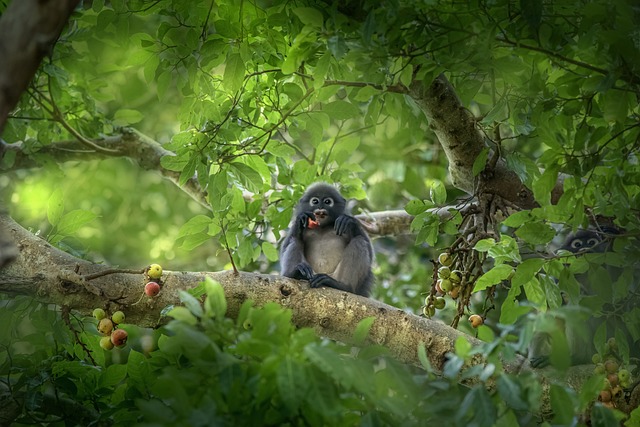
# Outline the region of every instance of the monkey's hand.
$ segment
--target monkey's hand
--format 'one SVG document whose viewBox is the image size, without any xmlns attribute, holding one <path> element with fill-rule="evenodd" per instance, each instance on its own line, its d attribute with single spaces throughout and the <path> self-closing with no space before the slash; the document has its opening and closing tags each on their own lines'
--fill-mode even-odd
<svg viewBox="0 0 640 427">
<path fill-rule="evenodd" d="M 531 367 L 536 368 L 536 369 L 543 368 L 549 365 L 550 361 L 548 356 L 540 356 L 536 357 L 530 358 L 530 363 Z"/>
<path fill-rule="evenodd" d="M 317 288 L 322 286 L 326 286 L 340 289 L 341 287 L 337 286 L 338 282 L 327 274 L 317 274 L 310 279 L 310 288 Z"/>
<path fill-rule="evenodd" d="M 306 262 L 301 262 L 301 263 L 297 265 L 294 271 L 294 279 L 299 279 L 310 280 L 314 277 L 313 271 L 310 265 Z"/>
<path fill-rule="evenodd" d="M 349 233 L 353 236 L 360 234 L 360 231 L 357 220 L 353 217 L 348 215 L 342 214 L 335 221 L 334 227 L 336 234 L 340 236 L 346 233 Z"/>
<path fill-rule="evenodd" d="M 308 212 L 303 212 L 298 214 L 292 226 L 293 230 L 292 229 L 293 233 L 298 237 L 300 237 L 304 229 L 308 227 L 309 219 L 315 221 L 315 214 Z"/>
</svg>

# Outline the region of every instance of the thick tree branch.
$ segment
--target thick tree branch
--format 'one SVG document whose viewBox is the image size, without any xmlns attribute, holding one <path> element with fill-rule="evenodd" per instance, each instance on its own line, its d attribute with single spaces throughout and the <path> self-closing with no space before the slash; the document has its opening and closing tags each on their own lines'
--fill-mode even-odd
<svg viewBox="0 0 640 427">
<path fill-rule="evenodd" d="M 371 317 L 376 318 L 369 333 L 369 342 L 386 346 L 395 358 L 410 365 L 421 366 L 418 356 L 418 347 L 424 343 L 430 364 L 438 372 L 442 372 L 448 353 L 453 352 L 456 340 L 463 336 L 474 346 L 480 345 L 480 341 L 440 322 L 420 317 L 372 299 L 328 288 L 310 289 L 306 283 L 278 276 L 229 271 L 210 273 L 178 272 L 167 271 L 163 273 L 163 287 L 158 297 L 148 298 L 143 293 L 145 281 L 143 275 L 124 272 L 100 276 L 88 281 L 87 276 L 112 268 L 76 258 L 51 246 L 45 241 L 27 231 L 6 215 L 0 215 L 0 224 L 5 226 L 20 252 L 16 260 L 0 270 L 0 293 L 29 295 L 46 303 L 66 306 L 88 316 L 94 308 L 101 307 L 110 312 L 123 309 L 129 322 L 144 327 L 155 327 L 162 323 L 161 312 L 167 306 L 179 303 L 179 291 L 195 287 L 208 276 L 220 282 L 224 289 L 228 305 L 227 315 L 235 319 L 243 302 L 250 300 L 258 307 L 273 301 L 293 311 L 292 321 L 298 326 L 313 328 L 319 335 L 343 342 L 350 343 L 356 326 L 361 320 Z M 585 379 L 592 374 L 592 366 L 572 368 L 563 380 L 578 390 Z M 515 373 L 528 369 L 526 361 L 519 355 L 514 362 L 505 362 L 503 366 L 506 372 Z M 548 410 L 550 380 L 541 375 L 545 392 L 543 398 L 543 411 Z M 471 365 L 486 363 L 477 355 L 470 361 Z"/>
<path fill-rule="evenodd" d="M 110 150 L 109 154 L 88 149 L 85 145 L 78 141 L 67 141 L 55 143 L 42 147 L 37 154 L 59 163 L 70 161 L 83 161 L 96 160 L 117 157 L 127 157 L 136 162 L 142 169 L 158 171 L 205 208 L 210 209 L 206 196 L 195 176 L 188 179 L 184 185 L 179 185 L 180 173 L 163 168 L 160 161 L 163 156 L 175 156 L 175 153 L 165 149 L 156 141 L 131 128 L 124 128 L 121 134 L 91 141 L 105 149 Z M 41 166 L 36 159 L 24 150 L 22 143 L 9 144 L 0 139 L 0 157 L 5 156 L 10 152 L 14 159 L 11 169 L 16 170 Z M 110 152 L 118 152 L 116 156 Z"/>
<path fill-rule="evenodd" d="M 14 0 L 0 17 L 0 56 L 3 62 L 0 72 L 0 134 L 10 112 L 15 107 L 22 93 L 27 87 L 45 55 L 49 53 L 68 19 L 80 0 Z"/>
<path fill-rule="evenodd" d="M 469 111 L 463 107 L 452 86 L 444 75 L 440 75 L 433 81 L 414 81 L 411 86 L 410 93 L 426 114 L 431 127 L 441 144 L 449 162 L 449 168 L 453 185 L 470 194 L 475 195 L 478 183 L 472 172 L 474 161 L 486 146 L 485 141 Z M 523 209 L 530 209 L 537 206 L 532 193 L 528 188 L 524 186 L 516 174 L 507 168 L 504 162 L 498 161 L 491 173 L 483 181 L 483 192 L 497 195 Z M 560 182 L 554 194 L 556 202 L 562 192 Z"/>
</svg>

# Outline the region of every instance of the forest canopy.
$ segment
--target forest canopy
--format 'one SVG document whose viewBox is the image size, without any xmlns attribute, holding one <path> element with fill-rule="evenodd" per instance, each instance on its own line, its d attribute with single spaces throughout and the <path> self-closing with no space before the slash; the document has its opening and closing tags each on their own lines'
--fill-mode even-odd
<svg viewBox="0 0 640 427">
<path fill-rule="evenodd" d="M 640 216 L 640 10 L 631 0 L 553 1 L 259 1 L 17 1 L 0 1 L 0 54 L 7 65 L 0 70 L 0 224 L 0 320 L 9 327 L 0 336 L 0 402 L 9 402 L 2 422 L 21 424 L 213 424 L 422 425 L 430 419 L 455 425 L 533 425 L 543 420 L 560 425 L 640 425 L 638 352 L 640 348 Z M 376 256 L 374 295 L 368 299 L 279 277 L 278 243 L 289 225 L 296 202 L 310 184 L 320 181 L 335 184 L 373 239 Z M 91 316 L 98 307 L 108 317 L 127 315 L 114 327 L 129 334 L 128 344 L 105 351 L 99 321 Z M 552 343 L 549 368 L 532 370 L 526 358 L 528 345 L 543 331 Z M 569 234 L 590 229 L 598 248 L 557 252 Z M 586 359 L 576 368 L 571 334 L 572 330 L 585 343 Z M 144 294 L 145 283 L 159 281 L 157 297 Z M 446 253 L 456 273 L 442 272 Z M 150 264 L 163 266 L 157 278 Z M 474 314 L 483 325 L 467 321 Z"/>
</svg>

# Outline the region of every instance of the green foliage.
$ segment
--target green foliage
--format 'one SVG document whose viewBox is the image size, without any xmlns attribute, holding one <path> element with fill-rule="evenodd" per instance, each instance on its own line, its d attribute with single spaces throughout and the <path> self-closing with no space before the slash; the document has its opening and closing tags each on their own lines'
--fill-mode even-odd
<svg viewBox="0 0 640 427">
<path fill-rule="evenodd" d="M 479 128 L 500 147 L 502 157 L 532 191 L 541 207 L 509 216 L 493 238 L 479 240 L 475 247 L 487 261 L 474 289 L 481 293 L 495 286 L 496 310 L 488 313 L 505 326 L 479 329 L 482 336 L 496 339 L 484 353 L 525 351 L 527 331 L 516 347 L 505 340 L 526 314 L 536 310 L 563 316 L 562 297 L 608 320 L 594 338 L 597 349 L 615 332 L 620 316 L 631 339 L 640 339 L 640 310 L 625 304 L 629 295 L 637 295 L 637 273 L 628 261 L 638 259 L 640 189 L 638 169 L 640 52 L 636 9 L 631 1 L 586 0 L 573 3 L 501 0 L 463 5 L 446 1 L 336 2 L 270 0 L 253 2 L 84 1 L 5 128 L 2 140 L 20 144 L 41 169 L 0 175 L 0 187 L 14 217 L 64 249 L 87 258 L 125 266 L 146 265 L 153 259 L 173 269 L 228 269 L 227 248 L 239 268 L 271 272 L 277 259 L 276 241 L 289 222 L 293 206 L 307 184 L 319 180 L 340 183 L 346 197 L 368 201 L 367 210 L 403 207 L 412 215 L 416 240 L 377 238 L 376 298 L 418 313 L 438 252 L 457 238 L 460 212 L 444 223 L 431 209 L 447 204 L 461 195 L 447 179 L 447 162 L 411 89 L 427 84 L 444 71 Z M 308 330 L 293 331 L 286 313 L 274 307 L 246 308 L 236 324 L 223 319 L 224 303 L 213 283 L 197 291 L 209 295 L 204 308 L 186 294 L 151 356 L 138 347 L 122 365 L 109 363 L 89 331 L 84 336 L 100 367 L 89 366 L 84 352 L 52 312 L 24 300 L 8 302 L 1 313 L 12 322 L 43 323 L 47 333 L 19 335 L 20 353 L 12 343 L 2 363 L 3 376 L 18 368 L 13 389 L 33 397 L 24 411 L 42 416 L 51 389 L 81 404 L 75 424 L 96 416 L 122 423 L 139 421 L 197 423 L 282 423 L 294 419 L 308 424 L 415 423 L 445 419 L 453 425 L 529 425 L 540 393 L 534 376 L 507 377 L 494 359 L 497 389 L 488 393 L 481 385 L 467 390 L 453 385 L 463 366 L 464 344 L 448 364 L 445 379 L 416 376 L 391 363 L 375 372 L 369 359 L 352 356 L 346 348 L 314 339 Z M 89 139 L 118 133 L 121 126 L 133 124 L 176 155 L 162 157 L 161 166 L 178 174 L 181 186 L 194 176 L 207 195 L 208 211 L 153 175 L 119 159 L 58 165 L 68 151 L 47 151 L 61 141 L 73 139 L 52 112 L 57 109 L 65 123 Z M 598 216 L 610 216 L 625 232 L 608 255 L 529 257 L 555 245 L 556 227 L 575 230 Z M 554 385 L 557 423 L 574 423 L 587 398 Z M 487 149 L 473 163 L 472 174 L 478 177 L 492 159 Z M 593 297 L 582 296 L 579 285 L 584 278 L 601 285 Z M 11 170 L 18 158 L 9 150 L 1 157 L 0 168 Z M 596 405 L 594 421 L 611 422 L 611 411 Z M 563 175 L 563 195 L 552 205 L 552 189 Z M 629 348 L 620 338 L 622 355 L 628 358 Z M 475 312 L 487 308 L 473 302 Z"/>
</svg>

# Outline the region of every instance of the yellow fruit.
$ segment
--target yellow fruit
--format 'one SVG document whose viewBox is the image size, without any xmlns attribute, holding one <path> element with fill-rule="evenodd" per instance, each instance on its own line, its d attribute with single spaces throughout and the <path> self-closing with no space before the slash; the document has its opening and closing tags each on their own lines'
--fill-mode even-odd
<svg viewBox="0 0 640 427">
<path fill-rule="evenodd" d="M 453 261 L 453 257 L 449 253 L 445 252 L 446 253 L 441 253 L 438 258 L 438 261 L 441 265 L 449 267 L 452 265 Z"/>
<path fill-rule="evenodd" d="M 150 278 L 155 279 L 159 279 L 162 275 L 162 271 L 163 273 L 162 267 L 158 264 L 151 264 L 148 269 L 147 273 Z"/>
<path fill-rule="evenodd" d="M 110 335 L 112 331 L 114 326 L 112 321 L 108 318 L 104 318 L 100 320 L 100 321 L 97 328 L 100 334 L 105 335 Z"/>
<path fill-rule="evenodd" d="M 100 339 L 100 347 L 104 349 L 105 350 L 109 350 L 113 349 L 114 346 L 112 342 L 111 341 L 111 337 L 109 336 L 105 336 Z"/>
<path fill-rule="evenodd" d="M 121 311 L 117 311 L 111 316 L 111 321 L 112 319 L 113 323 L 118 324 L 123 323 L 125 320 L 125 314 Z"/>
<path fill-rule="evenodd" d="M 474 314 L 468 317 L 470 318 L 468 319 L 472 326 L 472 327 L 476 328 L 483 324 L 484 322 L 483 318 L 479 315 L 478 314 Z"/>
<path fill-rule="evenodd" d="M 459 295 L 461 287 L 460 286 L 456 286 L 454 287 L 453 287 L 449 293 L 449 294 L 453 299 L 457 299 Z"/>
</svg>

